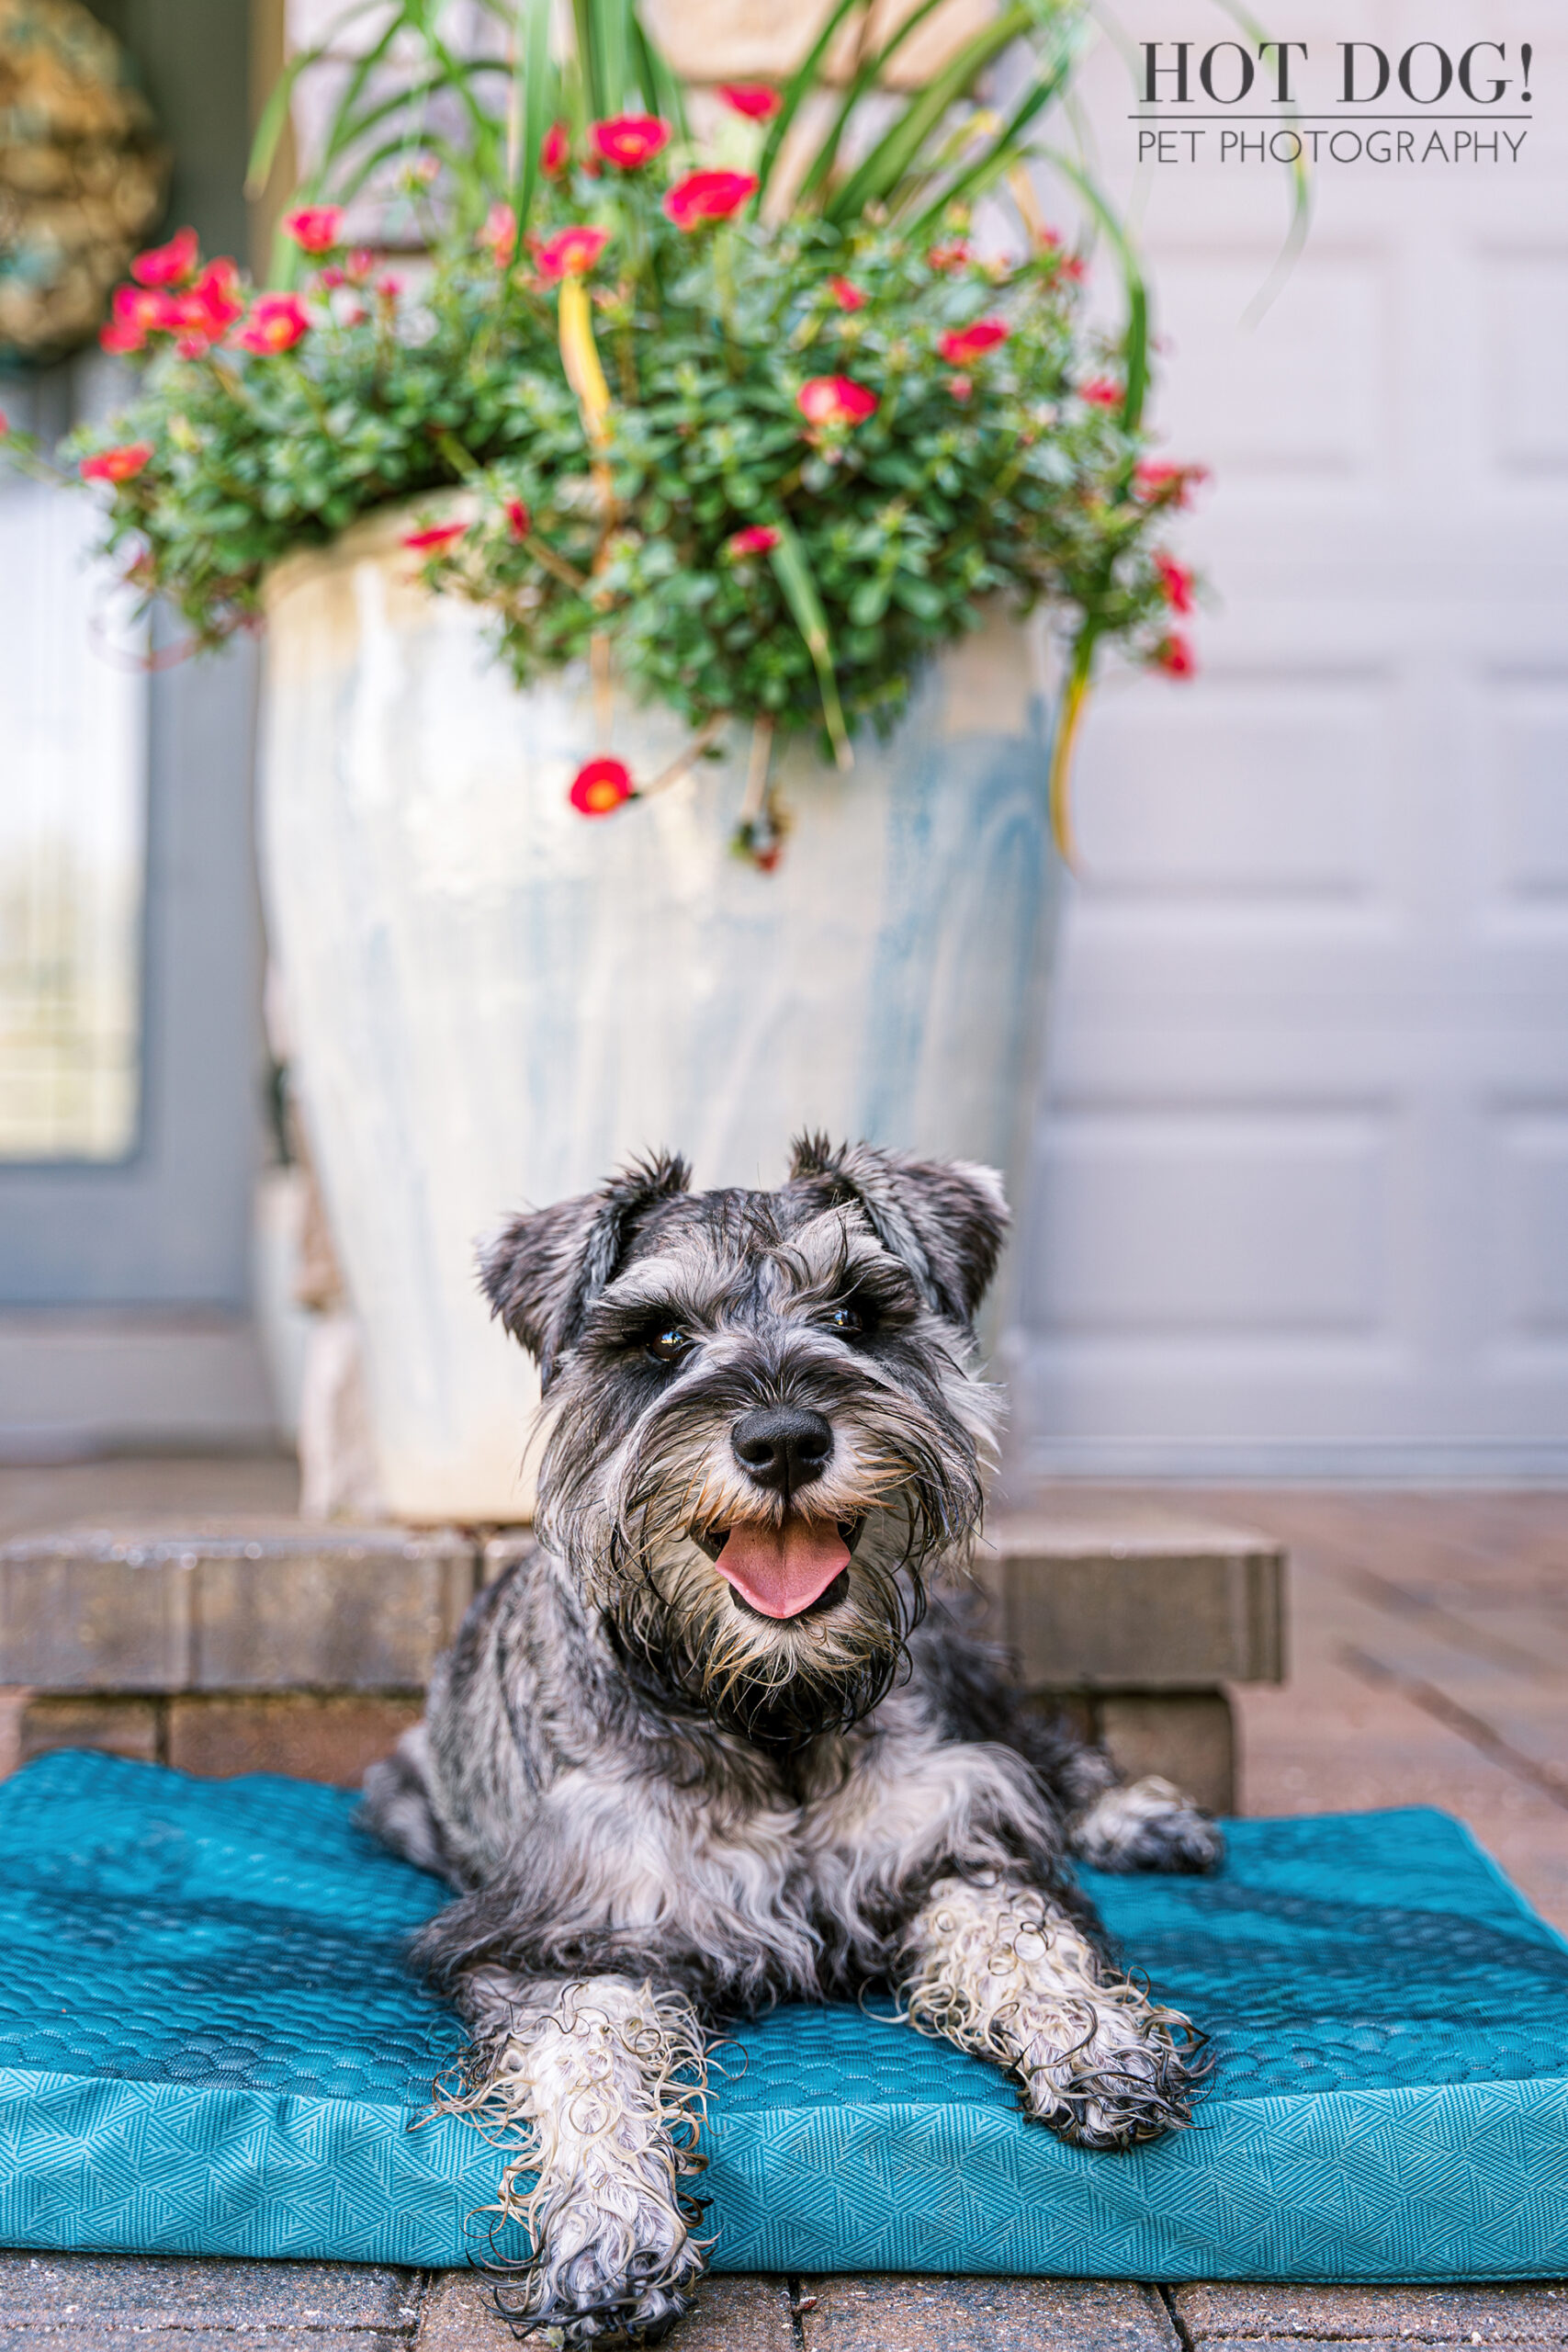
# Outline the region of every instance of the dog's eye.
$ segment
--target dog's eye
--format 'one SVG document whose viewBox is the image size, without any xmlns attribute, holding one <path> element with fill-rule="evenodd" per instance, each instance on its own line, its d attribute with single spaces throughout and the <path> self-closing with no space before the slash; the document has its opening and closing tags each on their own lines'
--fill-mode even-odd
<svg viewBox="0 0 1568 2352">
<path fill-rule="evenodd" d="M 840 1306 L 832 1310 L 827 1318 L 829 1328 L 840 1336 L 852 1339 L 862 1334 L 865 1327 L 862 1314 L 854 1306 Z"/>
<path fill-rule="evenodd" d="M 688 1335 L 679 1328 L 671 1326 L 648 1343 L 647 1352 L 651 1359 L 661 1365 L 672 1365 L 681 1360 L 690 1350 L 692 1342 Z"/>
</svg>

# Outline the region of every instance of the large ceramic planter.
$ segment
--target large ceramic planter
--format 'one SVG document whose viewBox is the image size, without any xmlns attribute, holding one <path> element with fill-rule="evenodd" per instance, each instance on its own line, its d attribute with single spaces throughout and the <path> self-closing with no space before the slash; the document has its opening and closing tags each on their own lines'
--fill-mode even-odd
<svg viewBox="0 0 1568 2352">
<path fill-rule="evenodd" d="M 728 852 L 744 783 L 745 741 L 660 797 L 594 822 L 568 807 L 569 780 L 597 742 L 586 678 L 569 673 L 523 694 L 490 662 L 481 616 L 419 588 L 400 541 L 407 518 L 389 513 L 276 571 L 269 593 L 263 786 L 264 864 L 272 942 L 284 971 L 303 1104 L 351 1295 L 363 1327 L 372 1417 L 388 1505 L 408 1518 L 514 1519 L 527 1505 L 521 1464 L 534 1386 L 523 1356 L 491 1323 L 473 1275 L 473 1241 L 509 1211 L 588 1188 L 627 1156 L 661 1144 L 685 1150 L 702 1184 L 779 1182 L 792 1134 L 806 1127 L 1003 1165 L 1017 1191 L 1035 1089 L 1056 876 L 1044 814 L 1043 712 L 1029 632 L 999 620 L 936 668 L 893 742 L 863 744 L 848 778 L 798 753 L 782 769 L 795 828 L 780 869 L 765 876 Z M 614 749 L 646 777 L 673 760 L 684 732 L 668 713 L 616 704 Z"/>
</svg>

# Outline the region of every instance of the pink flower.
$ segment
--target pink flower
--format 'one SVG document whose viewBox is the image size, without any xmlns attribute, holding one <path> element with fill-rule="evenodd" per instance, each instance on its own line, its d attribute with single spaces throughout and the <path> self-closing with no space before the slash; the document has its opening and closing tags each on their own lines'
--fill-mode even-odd
<svg viewBox="0 0 1568 2352">
<path fill-rule="evenodd" d="M 726 220 L 737 212 L 755 192 L 760 183 L 755 175 L 723 170 L 699 170 L 685 176 L 668 191 L 663 200 L 663 209 L 672 224 L 682 231 L 691 231 L 706 221 Z"/>
<path fill-rule="evenodd" d="M 962 368 L 1000 345 L 1011 333 L 1007 321 L 993 317 L 976 322 L 966 328 L 948 331 L 939 338 L 938 348 L 941 356 L 952 366 Z"/>
<path fill-rule="evenodd" d="M 300 299 L 292 295 L 270 294 L 260 296 L 234 339 L 240 348 L 259 356 L 278 356 L 293 350 L 310 330 L 310 322 Z"/>
<path fill-rule="evenodd" d="M 1119 408 L 1122 405 L 1123 395 L 1122 388 L 1109 378 L 1097 378 L 1077 387 L 1078 397 L 1087 403 L 1110 408 Z"/>
<path fill-rule="evenodd" d="M 563 172 L 570 161 L 570 139 L 566 124 L 558 120 L 546 131 L 541 141 L 539 159 L 540 169 L 547 176 L 553 177 Z"/>
<path fill-rule="evenodd" d="M 766 554 L 780 544 L 781 534 L 776 528 L 764 525 L 752 525 L 736 533 L 726 542 L 725 552 L 733 561 Z"/>
<path fill-rule="evenodd" d="M 948 244 L 934 246 L 928 251 L 927 259 L 930 266 L 940 271 L 952 271 L 966 266 L 972 259 L 971 248 L 962 240 Z"/>
<path fill-rule="evenodd" d="M 181 324 L 187 330 L 216 338 L 243 314 L 244 304 L 237 266 L 229 257 L 218 257 L 209 262 L 191 288 L 180 297 Z"/>
<path fill-rule="evenodd" d="M 368 244 L 355 244 L 352 254 L 344 254 L 341 266 L 331 260 L 324 270 L 317 270 L 317 280 L 325 287 L 355 287 L 363 285 L 376 266 L 376 258 Z"/>
<path fill-rule="evenodd" d="M 610 238 L 608 230 L 579 224 L 561 231 L 536 246 L 536 257 L 541 277 L 549 281 L 557 281 L 568 276 L 583 276 L 594 266 Z"/>
<path fill-rule="evenodd" d="M 1133 470 L 1133 488 L 1142 503 L 1167 504 L 1182 509 L 1188 504 L 1190 488 L 1207 479 L 1207 469 L 1199 466 L 1184 466 L 1170 461 L 1147 459 L 1138 461 Z"/>
<path fill-rule="evenodd" d="M 504 266 L 512 259 L 516 235 L 516 217 L 512 205 L 497 201 L 491 207 L 475 242 L 490 253 L 497 266 Z"/>
<path fill-rule="evenodd" d="M 1161 582 L 1167 600 L 1174 612 L 1182 616 L 1190 615 L 1194 608 L 1193 598 L 1194 574 L 1190 570 L 1182 566 L 1164 551 L 1156 550 L 1153 556 L 1153 563 Z"/>
<path fill-rule="evenodd" d="M 796 394 L 796 406 L 811 425 L 855 424 L 869 418 L 879 407 L 878 396 L 867 388 L 844 376 L 809 378 Z"/>
<path fill-rule="evenodd" d="M 973 379 L 966 374 L 959 373 L 950 378 L 948 387 L 951 397 L 961 402 L 966 402 L 972 396 L 974 389 Z"/>
<path fill-rule="evenodd" d="M 718 86 L 718 96 L 736 112 L 751 120 L 769 121 L 779 112 L 783 103 L 781 94 L 774 86 L 764 84 L 727 84 Z"/>
<path fill-rule="evenodd" d="M 110 321 L 99 333 L 102 348 L 123 355 L 142 349 L 148 333 L 163 331 L 176 323 L 173 314 L 174 298 L 163 291 L 124 284 L 114 290 Z"/>
<path fill-rule="evenodd" d="M 840 308 L 848 312 L 856 311 L 865 306 L 868 298 L 864 292 L 847 278 L 840 276 L 830 278 L 828 282 L 829 289 Z"/>
<path fill-rule="evenodd" d="M 168 243 L 137 255 L 130 264 L 131 277 L 142 287 L 152 288 L 175 288 L 186 284 L 195 273 L 198 256 L 198 240 L 195 229 L 187 227 L 178 231 Z"/>
<path fill-rule="evenodd" d="M 131 479 L 142 470 L 153 457 L 152 446 L 144 442 L 136 442 L 95 453 L 81 460 L 79 470 L 84 481 L 100 481 L 117 484 Z"/>
<path fill-rule="evenodd" d="M 338 206 L 309 206 L 297 209 L 284 217 L 283 227 L 305 253 L 317 256 L 333 249 L 339 244 L 344 214 L 343 208 Z"/>
<path fill-rule="evenodd" d="M 625 171 L 639 169 L 652 160 L 670 141 L 671 125 L 655 116 L 626 115 L 592 124 L 589 134 L 594 151 L 605 161 Z"/>
<path fill-rule="evenodd" d="M 505 510 L 510 535 L 519 541 L 526 539 L 531 528 L 531 516 L 527 505 L 519 498 L 506 502 Z"/>
<path fill-rule="evenodd" d="M 468 526 L 465 523 L 430 526 L 404 536 L 400 544 L 406 548 L 431 556 L 444 553 L 466 534 Z"/>
<path fill-rule="evenodd" d="M 589 760 L 578 772 L 568 792 L 570 803 L 581 815 L 599 818 L 611 813 L 632 796 L 633 788 L 630 774 L 624 763 L 606 755 Z"/>
<path fill-rule="evenodd" d="M 1190 643 L 1182 635 L 1173 633 L 1162 640 L 1156 650 L 1153 659 L 1155 665 L 1166 674 L 1175 678 L 1184 679 L 1194 675 L 1197 664 Z"/>
</svg>

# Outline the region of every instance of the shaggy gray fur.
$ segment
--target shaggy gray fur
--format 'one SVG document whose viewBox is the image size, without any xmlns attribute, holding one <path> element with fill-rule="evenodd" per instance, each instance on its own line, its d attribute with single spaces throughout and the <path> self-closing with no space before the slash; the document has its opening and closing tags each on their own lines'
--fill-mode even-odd
<svg viewBox="0 0 1568 2352">
<path fill-rule="evenodd" d="M 456 2104 L 487 2120 L 511 2152 L 499 2206 L 529 2222 L 536 2249 L 512 2316 L 576 2346 L 617 2333 L 652 2341 L 687 2309 L 701 2264 L 684 2179 L 699 2165 L 688 2093 L 706 2026 L 780 1999 L 845 1996 L 872 1983 L 903 1993 L 911 2022 L 987 2055 L 1013 2075 L 1025 2112 L 1083 2145 L 1120 2148 L 1186 2121 L 1199 2036 L 1117 1971 L 1064 1860 L 1076 1827 L 1101 1866 L 1207 1868 L 1219 1851 L 1213 1828 L 1172 1790 L 1122 1792 L 1107 1758 L 1057 1735 L 1014 1699 L 999 1658 L 969 1633 L 959 1603 L 927 1590 L 936 1574 L 962 1566 L 978 1528 L 995 1397 L 972 1373 L 973 1321 L 1007 1226 L 993 1172 L 807 1138 L 781 1190 L 692 1194 L 683 1163 L 664 1156 L 630 1168 L 594 1194 L 513 1220 L 483 1255 L 494 1310 L 539 1361 L 547 1390 L 536 1551 L 478 1600 L 434 1678 L 424 1724 L 367 1781 L 368 1816 L 386 1841 L 460 1890 L 419 1941 L 417 1959 L 475 2034 Z M 794 1516 L 838 1532 L 850 1561 L 817 1602 L 784 1619 L 750 1606 L 717 1565 L 736 1525 L 786 1527 Z M 772 1408 L 823 1431 L 824 1455 L 767 1481 L 736 1450 L 739 1424 Z"/>
</svg>

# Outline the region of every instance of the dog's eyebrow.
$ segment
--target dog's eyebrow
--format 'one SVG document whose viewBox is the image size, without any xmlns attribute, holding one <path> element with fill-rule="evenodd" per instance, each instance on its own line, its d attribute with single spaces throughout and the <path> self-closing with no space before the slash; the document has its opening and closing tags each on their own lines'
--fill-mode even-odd
<svg viewBox="0 0 1568 2352">
<path fill-rule="evenodd" d="M 862 1295 L 887 1308 L 918 1307 L 919 1295 L 908 1270 L 878 1241 L 854 1212 L 837 1206 L 815 1216 L 790 1239 L 769 1253 L 786 1283 L 786 1305 L 795 1308 L 840 1300 L 852 1293 Z"/>
<path fill-rule="evenodd" d="M 750 1291 L 753 1275 L 703 1248 L 690 1246 L 679 1251 L 665 1251 L 632 1263 L 619 1273 L 596 1302 L 588 1328 L 599 1331 L 620 1331 L 659 1316 L 676 1323 L 708 1325 L 742 1302 Z"/>
</svg>

